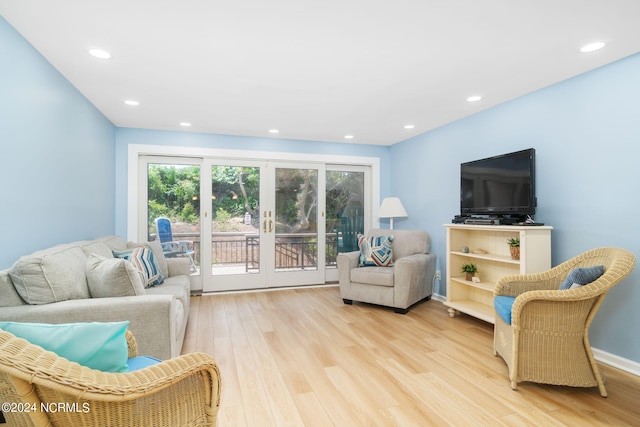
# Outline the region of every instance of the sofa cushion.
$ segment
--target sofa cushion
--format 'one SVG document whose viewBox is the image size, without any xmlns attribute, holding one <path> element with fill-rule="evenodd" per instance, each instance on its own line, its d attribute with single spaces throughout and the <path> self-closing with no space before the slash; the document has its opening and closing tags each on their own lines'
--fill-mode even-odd
<svg viewBox="0 0 640 427">
<path fill-rule="evenodd" d="M 359 266 L 375 266 L 388 267 L 392 265 L 393 261 L 393 235 L 375 236 L 366 236 L 359 234 L 358 236 L 358 245 L 360 249 L 360 253 Z"/>
<path fill-rule="evenodd" d="M 93 242 L 98 242 L 104 244 L 112 250 L 117 249 L 124 248 L 127 246 L 127 242 L 119 236 L 105 236 L 94 240 Z"/>
<path fill-rule="evenodd" d="M 79 246 L 72 244 L 55 246 L 46 250 L 36 252 L 30 255 L 21 257 L 10 269 L 11 279 L 17 291 L 24 301 L 30 304 L 44 304 L 73 299 L 90 298 L 86 277 L 86 265 L 87 257 Z"/>
<path fill-rule="evenodd" d="M 382 286 L 393 287 L 394 285 L 394 268 L 392 267 L 386 268 L 365 267 L 351 269 L 350 276 L 351 282 Z"/>
<path fill-rule="evenodd" d="M 0 271 L 0 307 L 8 307 L 25 305 L 25 302 L 20 296 L 16 290 L 11 279 L 8 269 Z"/>
<path fill-rule="evenodd" d="M 114 256 L 118 258 L 122 258 L 132 263 L 142 274 L 144 278 L 144 285 L 147 287 L 158 285 L 164 281 L 164 276 L 160 270 L 158 263 L 152 250 L 148 245 L 144 245 L 125 249 L 112 251 Z"/>
<path fill-rule="evenodd" d="M 164 294 L 173 295 L 181 302 L 184 307 L 189 307 L 190 289 L 190 282 L 188 276 L 175 276 L 164 279 L 166 280 L 160 285 L 145 289 L 146 293 L 152 295 L 162 295 Z"/>
<path fill-rule="evenodd" d="M 55 324 L 4 322 L 0 322 L 0 328 L 18 337 L 25 339 L 30 342 L 69 360 L 90 368 L 108 372 L 127 372 L 128 347 L 125 334 L 129 323 L 127 320 L 120 322 L 102 322 Z"/>
<path fill-rule="evenodd" d="M 99 255 L 106 258 L 113 258 L 112 250 L 104 243 L 97 241 L 93 241 L 81 245 L 82 251 L 88 256 L 92 254 Z"/>
<path fill-rule="evenodd" d="M 87 263 L 87 280 L 90 293 L 92 298 L 113 297 L 132 296 L 145 294 L 145 291 L 141 274 L 132 263 L 124 259 L 118 258 L 107 258 L 102 256 L 90 254 Z"/>
</svg>

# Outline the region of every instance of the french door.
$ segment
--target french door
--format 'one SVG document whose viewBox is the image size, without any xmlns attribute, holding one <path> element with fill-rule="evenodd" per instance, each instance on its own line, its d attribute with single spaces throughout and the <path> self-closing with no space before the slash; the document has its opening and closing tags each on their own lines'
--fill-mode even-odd
<svg viewBox="0 0 640 427">
<path fill-rule="evenodd" d="M 147 199 L 140 207 L 140 229 L 150 241 L 159 237 L 154 223 L 157 217 L 169 217 L 172 223 L 173 240 L 187 243 L 194 266 L 191 278 L 193 288 L 202 288 L 204 292 L 261 288 L 325 283 L 326 245 L 325 220 L 325 168 L 323 164 L 311 163 L 267 161 L 245 161 L 225 159 L 172 158 L 152 156 L 140 156 L 140 170 L 145 171 L 141 184 Z M 187 254 L 169 252 L 167 256 L 187 256 Z"/>
</svg>

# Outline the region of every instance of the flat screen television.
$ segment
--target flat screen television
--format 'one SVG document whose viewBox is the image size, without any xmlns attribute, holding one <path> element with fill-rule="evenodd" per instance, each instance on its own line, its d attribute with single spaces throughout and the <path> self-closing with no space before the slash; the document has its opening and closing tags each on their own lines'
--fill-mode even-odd
<svg viewBox="0 0 640 427">
<path fill-rule="evenodd" d="M 512 218 L 518 217 L 522 218 L 535 213 L 536 204 L 535 187 L 535 149 L 528 149 L 464 163 L 461 164 L 461 189 L 460 196 L 461 216 L 498 216 Z"/>
</svg>

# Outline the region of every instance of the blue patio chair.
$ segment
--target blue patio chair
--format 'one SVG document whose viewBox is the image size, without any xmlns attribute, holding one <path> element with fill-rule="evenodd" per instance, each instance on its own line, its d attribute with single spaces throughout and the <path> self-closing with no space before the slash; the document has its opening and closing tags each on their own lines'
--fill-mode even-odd
<svg viewBox="0 0 640 427">
<path fill-rule="evenodd" d="M 342 244 L 339 245 L 338 252 L 349 252 L 359 250 L 357 235 L 360 234 L 364 234 L 364 208 L 360 206 L 347 206 L 339 214 L 340 219 Z"/>
<path fill-rule="evenodd" d="M 190 261 L 190 271 L 195 273 L 196 267 L 193 258 L 194 251 L 193 249 L 193 242 L 186 240 L 173 240 L 173 235 L 171 226 L 171 222 L 168 218 L 160 217 L 155 219 L 157 233 L 157 237 L 159 238 L 165 257 L 188 257 Z"/>
</svg>

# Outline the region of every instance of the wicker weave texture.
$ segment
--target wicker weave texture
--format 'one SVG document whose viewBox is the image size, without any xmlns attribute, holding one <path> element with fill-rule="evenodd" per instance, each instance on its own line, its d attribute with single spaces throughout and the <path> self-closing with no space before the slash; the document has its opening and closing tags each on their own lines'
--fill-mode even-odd
<svg viewBox="0 0 640 427">
<path fill-rule="evenodd" d="M 208 354 L 194 353 L 183 355 L 137 371 L 128 373 L 107 373 L 91 369 L 69 361 L 0 329 L 0 399 L 4 402 L 15 403 L 14 408 L 29 408 L 31 411 L 5 412 L 8 425 L 15 426 L 184 426 L 215 426 L 220 399 L 221 380 L 218 366 Z M 130 357 L 137 355 L 135 339 L 129 332 L 127 338 Z"/>
<path fill-rule="evenodd" d="M 604 381 L 595 361 L 588 338 L 590 324 L 609 290 L 630 274 L 635 265 L 635 256 L 627 250 L 618 248 L 598 248 L 586 252 L 544 272 L 525 275 L 515 275 L 504 277 L 498 282 L 494 294 L 516 297 L 512 310 L 512 321 L 510 326 L 497 315 L 494 338 L 494 353 L 501 356 L 507 364 L 512 388 L 516 389 L 518 382 L 527 381 L 548 384 L 581 387 L 598 387 L 603 398 L 607 395 Z M 574 289 L 559 291 L 559 286 L 573 269 L 588 266 L 604 265 L 605 272 L 599 279 L 587 285 Z"/>
</svg>

